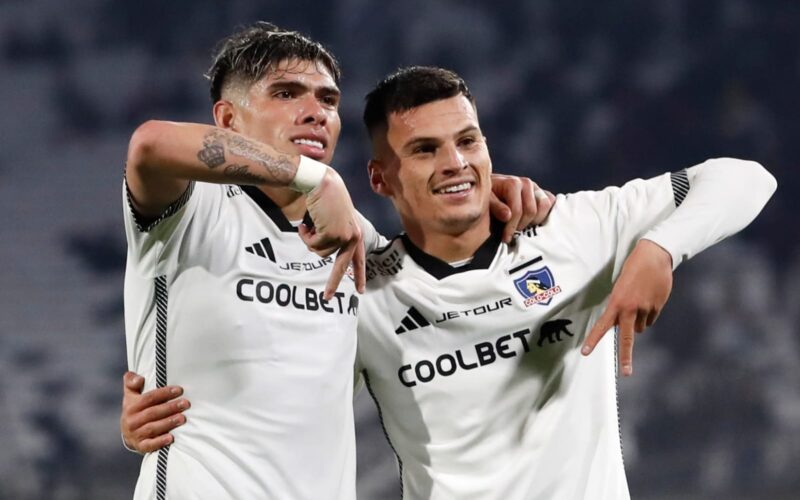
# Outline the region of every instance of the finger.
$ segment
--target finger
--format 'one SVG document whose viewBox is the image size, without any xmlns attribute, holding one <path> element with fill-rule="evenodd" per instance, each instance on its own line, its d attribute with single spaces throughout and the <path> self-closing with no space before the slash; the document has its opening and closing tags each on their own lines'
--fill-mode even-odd
<svg viewBox="0 0 800 500">
<path fill-rule="evenodd" d="M 178 414 L 156 421 L 145 424 L 135 432 L 139 442 L 146 439 L 156 439 L 165 435 L 176 428 L 186 423 L 187 419 L 185 415 L 181 414 Z"/>
<path fill-rule="evenodd" d="M 352 263 L 353 263 L 353 269 L 355 280 L 356 288 L 359 293 L 364 293 L 365 289 L 366 279 L 365 262 L 366 258 L 365 256 L 366 250 L 363 241 L 357 244 Z"/>
<path fill-rule="evenodd" d="M 298 228 L 298 233 L 301 239 L 308 248 L 313 252 L 323 258 L 330 256 L 337 251 L 339 247 L 332 243 L 330 239 L 317 232 L 314 228 L 310 228 L 304 224 L 301 224 Z"/>
<path fill-rule="evenodd" d="M 659 316 L 660 313 L 661 312 L 657 310 L 653 310 L 648 314 L 646 322 L 646 326 L 648 327 L 653 325 L 656 321 Z"/>
<path fill-rule="evenodd" d="M 534 194 L 537 205 L 537 210 L 535 224 L 542 224 L 548 216 L 555 202 L 555 196 L 548 191 L 537 188 Z"/>
<path fill-rule="evenodd" d="M 588 355 L 593 351 L 597 344 L 603 337 L 607 331 L 611 329 L 616 324 L 617 318 L 617 313 L 615 308 L 609 305 L 590 331 L 586 338 L 582 347 L 581 352 L 584 355 Z"/>
<path fill-rule="evenodd" d="M 623 376 L 631 376 L 633 371 L 632 365 L 634 338 L 634 323 L 636 318 L 636 314 L 632 312 L 621 314 L 619 320 L 619 360 L 621 367 Z"/>
<path fill-rule="evenodd" d="M 537 223 L 538 208 L 535 193 L 538 188 L 534 182 L 527 178 L 522 179 L 521 200 L 521 214 L 516 231 L 521 231 L 533 224 Z"/>
<path fill-rule="evenodd" d="M 325 287 L 323 298 L 326 300 L 331 300 L 343 277 L 349 264 L 352 262 L 356 247 L 353 243 L 351 243 L 339 250 L 333 265 L 331 273 Z"/>
<path fill-rule="evenodd" d="M 124 389 L 125 389 L 139 393 L 141 393 L 144 387 L 144 378 L 136 373 L 131 371 L 127 371 L 123 376 L 123 385 Z"/>
<path fill-rule="evenodd" d="M 500 200 L 494 192 L 490 196 L 490 212 L 494 217 L 502 222 L 506 222 L 510 218 L 512 213 L 510 208 L 506 204 Z"/>
<path fill-rule="evenodd" d="M 132 448 L 141 453 L 147 453 L 154 452 L 173 443 L 175 438 L 170 434 L 166 434 L 156 438 L 143 440 L 136 445 L 128 445 Z"/>
<path fill-rule="evenodd" d="M 191 405 L 189 401 L 185 399 L 179 399 L 148 408 L 132 414 L 126 420 L 129 428 L 133 430 L 137 430 L 145 427 L 155 422 L 165 419 L 173 418 L 181 415 L 183 411 L 187 410 Z M 142 436 L 145 437 L 155 437 L 155 434 Z"/>
<path fill-rule="evenodd" d="M 634 328 L 636 333 L 642 333 L 646 330 L 647 322 L 648 315 L 643 311 L 639 311 L 636 315 L 635 319 Z"/>
<path fill-rule="evenodd" d="M 502 192 L 504 201 L 510 211 L 510 216 L 505 224 L 503 232 L 503 241 L 509 243 L 512 239 L 515 232 L 516 232 L 523 214 L 523 210 L 521 190 L 521 182 L 520 181 L 505 184 Z"/>
<path fill-rule="evenodd" d="M 159 405 L 176 398 L 183 394 L 183 389 L 179 386 L 166 386 L 164 387 L 151 390 L 144 393 L 138 398 L 132 399 L 128 408 L 131 412 L 135 413 Z M 126 394 L 124 401 L 129 397 Z"/>
</svg>

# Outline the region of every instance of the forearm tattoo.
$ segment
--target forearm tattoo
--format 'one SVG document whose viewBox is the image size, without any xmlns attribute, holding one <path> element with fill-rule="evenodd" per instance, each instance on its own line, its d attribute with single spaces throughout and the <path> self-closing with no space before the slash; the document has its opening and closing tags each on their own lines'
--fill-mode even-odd
<svg viewBox="0 0 800 500">
<path fill-rule="evenodd" d="M 296 170 L 288 156 L 283 154 L 271 155 L 261 149 L 259 144 L 244 137 L 215 129 L 208 132 L 203 139 L 203 147 L 197 154 L 198 159 L 211 170 L 222 165 L 226 162 L 226 149 L 231 154 L 253 162 L 265 168 L 265 173 L 251 172 L 247 164 L 231 164 L 225 167 L 223 171 L 232 181 L 260 184 L 268 183 L 272 180 L 279 184 L 290 182 Z"/>
<path fill-rule="evenodd" d="M 243 164 L 232 164 L 224 167 L 224 172 L 228 178 L 237 183 L 250 184 L 262 184 L 266 182 L 265 178 L 249 171 L 248 166 Z"/>
<path fill-rule="evenodd" d="M 209 169 L 213 169 L 225 163 L 224 148 L 221 135 L 217 130 L 212 130 L 203 138 L 203 147 L 197 154 L 198 159 L 206 165 L 207 165 Z"/>
</svg>

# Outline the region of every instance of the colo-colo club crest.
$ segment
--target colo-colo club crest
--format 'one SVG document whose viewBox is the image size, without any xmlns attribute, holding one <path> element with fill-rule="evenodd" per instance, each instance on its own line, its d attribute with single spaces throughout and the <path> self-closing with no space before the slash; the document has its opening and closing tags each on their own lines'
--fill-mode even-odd
<svg viewBox="0 0 800 500">
<path fill-rule="evenodd" d="M 546 306 L 550 304 L 552 297 L 561 292 L 561 287 L 555 284 L 554 276 L 547 266 L 539 269 L 530 271 L 514 281 L 515 286 L 524 299 L 525 306 L 529 307 L 535 304 Z"/>
</svg>

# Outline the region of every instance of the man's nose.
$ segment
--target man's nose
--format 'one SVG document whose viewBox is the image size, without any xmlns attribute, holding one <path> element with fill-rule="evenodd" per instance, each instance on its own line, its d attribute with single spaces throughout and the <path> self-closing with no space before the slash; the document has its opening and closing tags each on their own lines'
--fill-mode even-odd
<svg viewBox="0 0 800 500">
<path fill-rule="evenodd" d="M 442 146 L 443 160 L 443 169 L 446 171 L 450 171 L 455 172 L 463 169 L 468 166 L 468 162 L 460 150 L 454 144 Z"/>
<path fill-rule="evenodd" d="M 305 124 L 312 124 L 325 125 L 327 121 L 327 113 L 316 97 L 309 95 L 304 98 L 301 103 L 301 110 L 298 118 L 300 123 Z"/>
</svg>

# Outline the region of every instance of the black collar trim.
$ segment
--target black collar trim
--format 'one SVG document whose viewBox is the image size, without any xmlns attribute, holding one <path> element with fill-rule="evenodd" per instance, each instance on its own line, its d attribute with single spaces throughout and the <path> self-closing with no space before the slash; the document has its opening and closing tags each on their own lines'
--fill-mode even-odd
<svg viewBox="0 0 800 500">
<path fill-rule="evenodd" d="M 297 227 L 293 226 L 273 200 L 257 187 L 250 185 L 241 185 L 240 187 L 262 210 L 282 232 L 291 232 L 298 233 Z"/>
<path fill-rule="evenodd" d="M 502 241 L 503 224 L 493 219 L 490 236 L 477 250 L 468 264 L 458 267 L 454 267 L 438 258 L 424 252 L 411 241 L 407 234 L 403 233 L 401 238 L 409 256 L 430 275 L 439 280 L 455 274 L 472 270 L 488 269 L 492 262 Z"/>
</svg>

